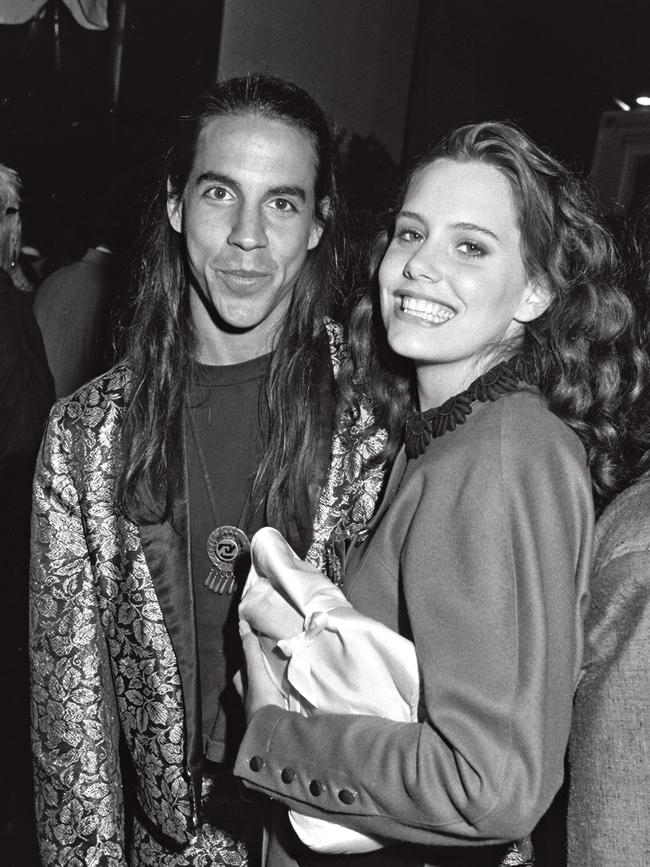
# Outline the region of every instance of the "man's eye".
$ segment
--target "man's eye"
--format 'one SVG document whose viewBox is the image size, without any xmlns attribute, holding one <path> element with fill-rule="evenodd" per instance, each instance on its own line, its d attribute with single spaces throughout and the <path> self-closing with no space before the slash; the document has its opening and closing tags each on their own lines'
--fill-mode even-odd
<svg viewBox="0 0 650 867">
<path fill-rule="evenodd" d="M 487 252 L 483 245 L 473 241 L 462 241 L 457 248 L 463 255 L 470 257 L 478 257 L 482 256 Z"/>
<path fill-rule="evenodd" d="M 287 212 L 296 211 L 294 204 L 290 201 L 284 198 L 276 198 L 270 202 L 272 208 L 278 211 L 283 212 Z"/>
<path fill-rule="evenodd" d="M 219 201 L 226 201 L 232 198 L 232 194 L 224 187 L 210 187 L 205 191 L 205 195 L 209 198 L 218 200 Z"/>
</svg>

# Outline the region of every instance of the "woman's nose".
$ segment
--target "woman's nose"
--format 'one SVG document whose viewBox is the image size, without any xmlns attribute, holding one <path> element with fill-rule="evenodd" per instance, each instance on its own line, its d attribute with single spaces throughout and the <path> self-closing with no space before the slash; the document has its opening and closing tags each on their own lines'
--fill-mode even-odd
<svg viewBox="0 0 650 867">
<path fill-rule="evenodd" d="M 436 282 L 440 280 L 442 276 L 440 253 L 432 246 L 423 244 L 415 250 L 406 262 L 403 271 L 405 277 L 412 280 L 424 280 L 432 282 Z"/>
</svg>

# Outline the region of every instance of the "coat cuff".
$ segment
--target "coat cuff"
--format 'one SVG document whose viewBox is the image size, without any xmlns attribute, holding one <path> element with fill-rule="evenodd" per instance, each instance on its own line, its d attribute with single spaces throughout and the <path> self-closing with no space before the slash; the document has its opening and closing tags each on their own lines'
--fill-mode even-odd
<svg viewBox="0 0 650 867">
<path fill-rule="evenodd" d="M 307 815 L 316 815 L 325 812 L 334 814 L 359 813 L 361 794 L 351 781 L 350 775 L 329 768 L 325 774 L 323 766 L 310 768 L 304 760 L 297 760 L 295 748 L 289 749 L 290 739 L 285 738 L 276 730 L 289 717 L 297 717 L 302 721 L 300 715 L 276 706 L 266 706 L 255 713 L 250 721 L 236 760 L 234 772 L 249 787 L 276 797 Z M 364 810 L 374 811 L 367 803 Z"/>
</svg>

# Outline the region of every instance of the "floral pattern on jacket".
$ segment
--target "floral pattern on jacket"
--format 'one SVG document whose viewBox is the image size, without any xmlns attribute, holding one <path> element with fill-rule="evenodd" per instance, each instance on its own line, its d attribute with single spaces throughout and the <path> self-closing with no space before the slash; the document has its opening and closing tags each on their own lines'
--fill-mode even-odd
<svg viewBox="0 0 650 867">
<path fill-rule="evenodd" d="M 120 425 L 132 377 L 124 366 L 109 371 L 54 407 L 41 450 L 34 481 L 30 618 L 32 673 L 32 721 L 37 823 L 43 864 L 78 867 L 174 864 L 246 864 L 241 844 L 214 828 L 195 834 L 190 776 L 187 769 L 186 715 L 177 660 L 143 550 L 139 528 L 116 510 L 113 492 L 122 467 L 119 451 Z M 381 435 L 364 442 L 364 427 L 359 426 L 359 459 L 342 450 L 339 432 L 334 434 L 330 472 L 321 496 L 309 558 L 322 566 L 326 561 L 325 550 L 335 529 L 339 534 L 370 517 L 384 477 L 381 466 L 368 470 L 365 462 L 383 442 Z M 171 843 L 167 850 L 136 828 L 132 853 L 126 851 L 122 784 L 119 759 L 120 733 L 135 770 L 138 802 L 148 821 Z M 338 327 L 327 324 L 335 371 L 345 350 Z M 352 494 L 361 491 L 363 504 L 352 508 Z"/>
</svg>

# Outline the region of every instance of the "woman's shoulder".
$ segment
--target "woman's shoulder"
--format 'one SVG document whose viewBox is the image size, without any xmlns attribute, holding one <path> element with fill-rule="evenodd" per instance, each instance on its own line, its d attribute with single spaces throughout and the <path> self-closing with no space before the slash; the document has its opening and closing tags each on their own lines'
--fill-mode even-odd
<svg viewBox="0 0 650 867">
<path fill-rule="evenodd" d="M 409 475 L 423 476 L 429 481 L 431 490 L 438 497 L 441 478 L 450 486 L 455 478 L 465 487 L 494 491 L 499 489 L 541 491 L 553 487 L 568 494 L 570 490 L 582 501 L 591 502 L 592 497 L 586 452 L 577 434 L 549 409 L 543 396 L 532 390 L 520 390 L 486 402 L 475 402 L 469 415 L 459 421 L 439 439 L 434 439 L 424 454 L 409 470 Z"/>
<path fill-rule="evenodd" d="M 477 412 L 473 432 L 475 438 L 481 440 L 489 439 L 499 441 L 501 450 L 513 454 L 528 455 L 532 450 L 538 454 L 549 452 L 560 452 L 569 454 L 586 466 L 586 453 L 579 437 L 565 422 L 549 409 L 546 399 L 537 390 L 525 388 L 502 396 L 497 400 L 487 403 Z"/>
</svg>

